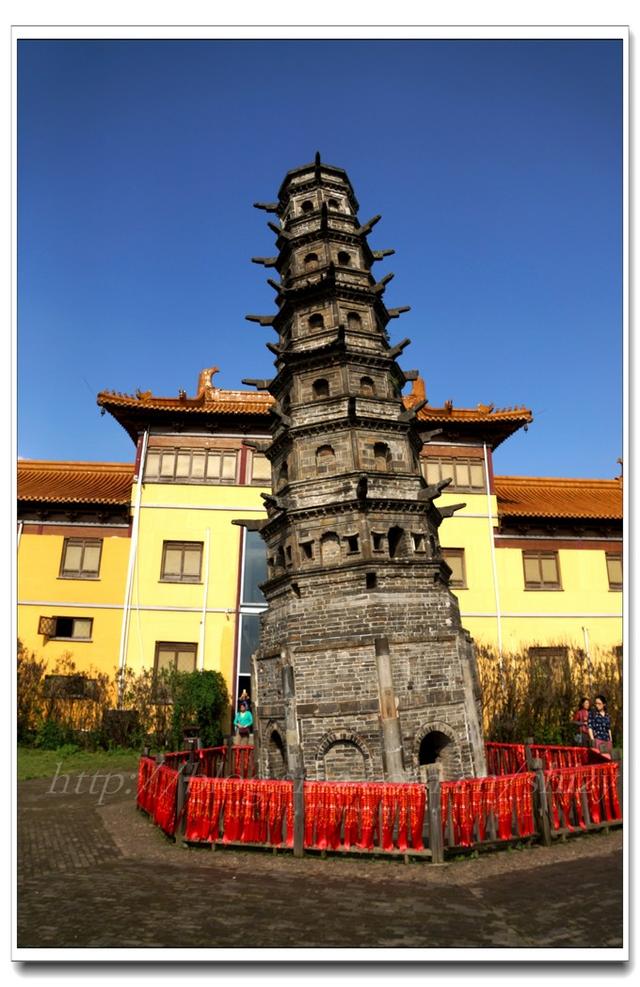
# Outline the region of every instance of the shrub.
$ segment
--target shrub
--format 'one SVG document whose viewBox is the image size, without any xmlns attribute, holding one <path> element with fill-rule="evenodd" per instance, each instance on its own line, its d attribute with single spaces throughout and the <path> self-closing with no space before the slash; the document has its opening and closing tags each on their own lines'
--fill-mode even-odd
<svg viewBox="0 0 640 987">
<path fill-rule="evenodd" d="M 172 699 L 171 716 L 171 742 L 174 749 L 181 749 L 185 729 L 195 727 L 204 746 L 215 746 L 221 744 L 223 735 L 221 722 L 229 704 L 229 696 L 224 678 L 221 673 L 214 671 L 181 672 L 173 671 L 169 679 L 169 687 Z"/>
</svg>

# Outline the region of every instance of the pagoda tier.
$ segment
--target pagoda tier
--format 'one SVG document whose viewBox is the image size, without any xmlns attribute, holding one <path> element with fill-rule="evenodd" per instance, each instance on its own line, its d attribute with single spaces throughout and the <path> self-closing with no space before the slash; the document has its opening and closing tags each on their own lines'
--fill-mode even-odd
<svg viewBox="0 0 640 987">
<path fill-rule="evenodd" d="M 396 361 L 409 340 L 392 347 L 387 332 L 388 321 L 405 309 L 387 309 L 382 298 L 391 275 L 375 280 L 370 266 L 388 252 L 371 251 L 366 237 L 379 217 L 361 225 L 351 183 L 343 170 L 324 164 L 317 155 L 314 163 L 288 172 L 276 202 L 255 204 L 280 217 L 280 226 L 269 223 L 276 235 L 277 257 L 257 259 L 280 272 L 281 282 L 272 282 L 279 311 L 275 315 L 247 317 L 277 331 L 278 343 L 268 343 L 276 358 L 273 380 L 244 381 L 272 394 L 270 441 L 252 443 L 269 457 L 272 468 L 272 494 L 264 496 L 268 519 L 259 525 L 267 547 L 268 575 L 263 589 L 269 607 L 263 616 L 260 645 L 254 657 L 255 715 L 261 770 L 264 774 L 299 773 L 318 778 L 411 780 L 420 777 L 427 763 L 439 759 L 448 777 L 482 773 L 484 766 L 479 697 L 473 643 L 461 626 L 457 601 L 448 588 L 450 570 L 441 557 L 437 526 L 455 507 L 440 511 L 434 504 L 444 484 L 429 486 L 423 478 L 418 457 L 423 443 L 417 417 L 422 405 L 404 406 L 402 388 L 417 372 L 402 370 Z"/>
</svg>

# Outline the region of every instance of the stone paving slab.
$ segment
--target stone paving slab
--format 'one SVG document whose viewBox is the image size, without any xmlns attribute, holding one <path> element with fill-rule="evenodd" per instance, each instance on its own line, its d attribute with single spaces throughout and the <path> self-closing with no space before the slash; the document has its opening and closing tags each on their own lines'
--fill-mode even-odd
<svg viewBox="0 0 640 987">
<path fill-rule="evenodd" d="M 573 947 L 579 949 L 622 946 L 622 831 L 567 840 L 552 847 L 494 853 L 437 867 L 422 861 L 406 864 L 396 860 L 306 857 L 299 861 L 290 854 L 183 847 L 172 843 L 135 807 L 134 781 L 109 794 L 87 784 L 51 792 L 51 780 L 22 782 L 19 787 L 18 945 L 22 947 L 78 948 L 195 947 L 373 947 Z"/>
</svg>

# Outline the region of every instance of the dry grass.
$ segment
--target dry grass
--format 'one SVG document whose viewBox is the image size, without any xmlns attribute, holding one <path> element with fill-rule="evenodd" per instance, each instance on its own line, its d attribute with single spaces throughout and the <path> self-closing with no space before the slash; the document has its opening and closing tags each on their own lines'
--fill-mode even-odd
<svg viewBox="0 0 640 987">
<path fill-rule="evenodd" d="M 620 747 L 622 740 L 622 667 L 615 654 L 598 650 L 588 656 L 582 651 L 559 643 L 553 647 L 567 648 L 567 659 L 531 657 L 528 648 L 499 657 L 495 650 L 477 645 L 478 670 L 483 691 L 484 728 L 487 739 L 506 742 L 519 742 L 531 736 L 538 742 L 570 743 L 576 733 L 571 721 L 581 696 L 592 698 L 600 692 L 607 697 L 614 741 Z M 531 648 L 539 646 L 532 641 Z"/>
</svg>

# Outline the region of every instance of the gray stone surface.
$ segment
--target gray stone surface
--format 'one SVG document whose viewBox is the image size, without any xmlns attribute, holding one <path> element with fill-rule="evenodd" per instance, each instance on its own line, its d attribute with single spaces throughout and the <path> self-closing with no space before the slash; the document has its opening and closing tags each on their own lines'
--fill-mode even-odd
<svg viewBox="0 0 640 987">
<path fill-rule="evenodd" d="M 573 839 L 550 847 L 496 853 L 435 867 L 423 861 L 407 865 L 397 860 L 304 857 L 297 861 L 291 854 L 228 850 L 186 849 L 167 840 L 149 820 L 135 809 L 132 778 L 124 777 L 117 793 L 100 798 L 102 783 L 89 793 L 89 778 L 66 793 L 50 793 L 50 779 L 19 784 L 18 946 L 54 948 L 235 947 L 248 955 L 254 947 L 362 947 L 451 948 L 462 952 L 469 947 L 570 947 L 586 952 L 578 958 L 587 959 L 590 948 L 622 946 L 622 831 Z"/>
</svg>

